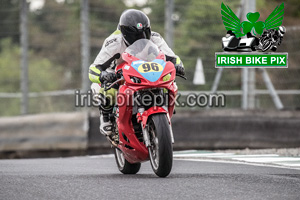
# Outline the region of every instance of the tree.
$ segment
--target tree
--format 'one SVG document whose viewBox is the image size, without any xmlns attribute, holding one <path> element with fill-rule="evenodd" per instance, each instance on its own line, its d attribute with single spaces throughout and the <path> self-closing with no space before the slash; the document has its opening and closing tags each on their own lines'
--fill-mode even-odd
<svg viewBox="0 0 300 200">
<path fill-rule="evenodd" d="M 92 63 L 99 52 L 105 39 L 112 33 L 116 30 L 118 25 L 120 16 L 124 10 L 128 9 L 127 8 L 123 1 L 115 0 L 90 0 L 90 18 L 91 40 L 90 38 L 91 46 L 91 61 Z"/>
<path fill-rule="evenodd" d="M 29 39 L 30 49 L 34 51 L 36 55 L 48 59 L 53 63 L 52 70 L 56 71 L 58 66 L 63 66 L 63 70 L 59 76 L 60 79 L 64 80 L 63 84 L 55 89 L 80 88 L 81 82 L 81 72 L 80 35 L 79 16 L 80 8 L 79 1 L 69 3 L 66 1 L 63 3 L 59 3 L 55 1 L 45 1 L 44 7 L 37 12 L 30 13 L 29 24 Z"/>
<path fill-rule="evenodd" d="M 7 37 L 12 38 L 13 43 L 18 43 L 19 39 L 19 15 L 20 17 L 19 10 L 19 1 L 17 0 L 1 0 L 0 3 L 0 27 L 1 25 L 0 34 L 0 40 Z"/>
<path fill-rule="evenodd" d="M 1 41 L 0 45 L 2 48 L 0 55 L 0 92 L 4 92 L 13 93 L 20 92 L 20 64 L 18 59 L 15 59 L 20 57 L 20 48 L 16 45 L 12 43 L 11 39 L 6 39 Z M 29 54 L 29 91 L 34 92 L 39 92 L 55 90 L 61 84 L 61 80 L 57 78 L 60 74 L 59 73 L 60 70 L 52 71 L 53 65 L 50 60 L 46 58 L 42 58 L 36 55 L 32 50 Z M 0 104 L 0 115 L 12 115 L 19 114 L 19 99 L 1 99 L 0 98 L 1 102 L 6 102 Z M 45 106 L 45 102 L 36 102 L 35 107 L 43 109 L 43 106 Z M 56 67 L 61 69 L 60 65 Z"/>
</svg>

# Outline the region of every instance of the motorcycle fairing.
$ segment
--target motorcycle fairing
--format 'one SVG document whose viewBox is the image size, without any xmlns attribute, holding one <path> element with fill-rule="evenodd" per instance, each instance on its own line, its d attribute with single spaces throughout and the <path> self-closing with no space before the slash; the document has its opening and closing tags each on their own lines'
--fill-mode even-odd
<svg viewBox="0 0 300 200">
<path fill-rule="evenodd" d="M 118 146 L 122 151 L 124 155 L 128 162 L 133 163 L 146 161 L 148 157 L 149 156 L 148 151 L 144 143 L 140 142 L 135 135 L 135 133 L 132 122 L 131 123 L 132 111 L 132 102 L 130 102 L 133 97 L 135 90 L 125 85 L 121 85 L 119 89 L 118 96 L 126 96 L 129 98 L 124 98 L 125 102 L 121 102 L 121 98 L 117 98 L 119 107 L 119 117 L 117 121 L 119 134 L 119 142 L 120 142 Z"/>
<path fill-rule="evenodd" d="M 160 78 L 163 71 L 166 65 L 166 63 L 164 60 L 160 59 L 156 59 L 151 62 L 146 62 L 141 60 L 135 61 L 132 62 L 132 67 L 141 75 L 146 79 L 151 82 L 155 82 Z M 158 69 L 159 70 L 155 71 L 152 69 L 151 69 L 148 71 L 143 70 L 142 65 L 146 64 L 150 67 L 152 63 L 157 63 Z"/>
<path fill-rule="evenodd" d="M 166 114 L 168 113 L 164 108 L 160 107 L 152 107 L 148 109 L 149 110 L 143 111 L 145 112 L 141 115 L 143 127 L 145 128 L 148 120 L 149 116 L 157 113 L 166 113 Z M 169 122 L 170 124 L 170 121 Z"/>
</svg>

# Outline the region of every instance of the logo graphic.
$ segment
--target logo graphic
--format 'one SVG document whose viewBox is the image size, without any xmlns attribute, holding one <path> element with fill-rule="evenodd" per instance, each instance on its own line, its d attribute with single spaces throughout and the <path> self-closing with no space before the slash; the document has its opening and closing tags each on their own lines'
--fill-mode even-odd
<svg viewBox="0 0 300 200">
<path fill-rule="evenodd" d="M 142 29 L 143 27 L 144 26 L 140 23 L 137 24 L 137 29 Z"/>
<path fill-rule="evenodd" d="M 268 30 L 273 29 L 274 29 L 278 30 L 281 25 L 283 20 L 284 8 L 284 3 L 283 3 L 279 6 L 277 6 L 264 22 L 260 21 L 256 21 L 258 20 L 260 16 L 259 12 L 251 13 L 250 11 L 246 16 L 248 20 L 249 21 L 244 21 L 241 23 L 239 19 L 230 8 L 223 3 L 221 5 L 222 11 L 221 11 L 223 22 L 227 31 L 232 30 L 232 32 L 237 36 L 235 37 L 240 37 L 245 35 L 250 32 L 251 32 L 255 35 L 260 35 L 262 34 L 264 29 Z"/>
<path fill-rule="evenodd" d="M 284 26 L 281 26 L 282 24 L 284 12 L 284 3 L 276 7 L 273 11 L 267 18 L 264 22 L 258 20 L 260 16 L 259 12 L 254 13 L 250 12 L 246 15 L 247 21 L 241 22 L 239 18 L 235 14 L 228 6 L 223 3 L 221 5 L 221 11 L 223 23 L 227 31 L 226 36 L 222 38 L 223 46 L 223 51 L 254 51 L 258 50 L 264 52 L 268 50 L 276 51 L 278 47 L 281 43 L 286 30 Z M 247 38 L 239 38 L 243 36 L 247 36 Z"/>
<path fill-rule="evenodd" d="M 286 29 L 282 24 L 284 12 L 284 3 L 283 3 L 275 8 L 265 21 L 258 21 L 260 17 L 259 11 L 254 13 L 250 12 L 246 15 L 247 20 L 242 22 L 228 6 L 223 3 L 221 5 L 221 11 L 223 23 L 227 31 L 226 36 L 222 38 L 222 49 L 227 52 L 215 53 L 216 68 L 239 68 L 243 67 L 264 68 L 288 68 L 288 53 L 261 53 L 269 50 L 276 51 L 278 47 L 282 42 Z M 239 52 L 237 53 L 227 53 L 229 52 Z"/>
</svg>

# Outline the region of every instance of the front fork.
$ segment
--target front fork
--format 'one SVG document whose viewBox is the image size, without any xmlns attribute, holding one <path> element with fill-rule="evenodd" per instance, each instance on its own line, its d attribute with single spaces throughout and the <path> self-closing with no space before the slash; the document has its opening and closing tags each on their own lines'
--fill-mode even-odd
<svg viewBox="0 0 300 200">
<path fill-rule="evenodd" d="M 138 110 L 137 120 L 140 124 L 142 129 L 143 138 L 145 142 L 145 144 L 147 148 L 151 146 L 149 133 L 148 130 L 147 123 L 145 126 L 143 123 L 142 116 L 145 110 L 143 107 L 142 107 L 138 108 Z M 172 144 L 174 144 L 174 138 L 172 129 L 171 120 L 167 110 L 165 108 L 168 119 L 170 128 L 170 133 Z"/>
<path fill-rule="evenodd" d="M 173 133 L 171 120 L 169 114 L 170 113 L 167 113 L 168 120 L 169 120 L 170 131 L 171 141 L 173 145 L 174 143 L 174 137 Z"/>
<path fill-rule="evenodd" d="M 151 146 L 149 134 L 147 127 L 147 124 L 144 128 L 143 123 L 141 119 L 140 123 L 142 130 L 143 138 L 145 142 L 145 144 L 147 148 Z M 139 116 L 142 116 L 143 112 L 144 114 L 145 109 L 142 107 L 138 109 Z"/>
</svg>

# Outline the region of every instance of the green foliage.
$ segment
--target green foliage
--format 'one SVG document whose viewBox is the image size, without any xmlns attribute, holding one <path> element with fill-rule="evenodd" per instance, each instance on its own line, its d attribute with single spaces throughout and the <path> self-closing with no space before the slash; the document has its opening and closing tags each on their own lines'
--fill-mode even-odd
<svg viewBox="0 0 300 200">
<path fill-rule="evenodd" d="M 180 24 L 176 29 L 175 42 L 176 53 L 181 57 L 184 63 L 187 72 L 187 76 L 191 82 L 193 78 L 197 57 L 201 57 L 203 62 L 205 75 L 207 80 L 212 81 L 214 76 L 214 53 L 221 50 L 221 43 L 220 41 L 222 37 L 226 32 L 221 20 L 221 1 L 213 1 L 205 0 L 201 1 L 191 0 L 186 9 L 184 16 Z M 186 88 L 183 87 L 183 84 L 179 84 L 180 89 L 197 90 L 209 90 L 211 86 L 209 83 L 203 86 L 186 85 Z M 180 83 L 184 83 L 180 79 Z"/>
<path fill-rule="evenodd" d="M 0 77 L 0 92 L 19 92 L 20 82 L 20 70 L 19 65 L 20 67 L 19 59 L 15 59 L 20 57 L 20 52 L 19 48 L 15 45 L 12 45 L 12 43 L 10 39 L 4 39 L 6 40 L 1 40 L 1 41 L 0 45 L 2 50 L 0 54 L 0 72 L 1 70 Z"/>
<path fill-rule="evenodd" d="M 20 58 L 20 50 L 18 46 L 12 44 L 11 39 L 1 40 L 0 46 L 3 48 L 0 54 L 0 72 L 1 70 L 0 79 L 0 92 L 20 92 L 20 60 L 15 58 Z M 53 70 L 53 64 L 47 59 L 36 56 L 33 52 L 29 52 L 29 64 L 28 62 L 29 70 L 28 72 L 29 76 L 29 90 L 32 92 L 38 92 L 55 90 L 59 86 L 60 82 L 57 78 L 60 74 L 59 73 L 60 70 Z M 61 68 L 60 66 L 56 66 L 56 68 Z"/>
<path fill-rule="evenodd" d="M 29 35 L 30 49 L 35 52 L 35 55 L 50 60 L 53 65 L 53 71 L 59 72 L 58 66 L 64 66 L 63 70 L 59 76 L 65 81 L 56 89 L 58 90 L 70 88 L 79 88 L 82 82 L 73 80 L 81 80 L 80 38 L 80 26 L 79 22 L 80 12 L 80 5 L 78 0 L 71 3 L 66 2 L 64 3 L 58 3 L 55 1 L 45 1 L 44 7 L 38 12 L 32 12 L 29 16 Z M 69 74 L 71 76 L 64 77 L 65 74 Z"/>
<path fill-rule="evenodd" d="M 0 39 L 2 39 L 6 37 L 11 37 L 14 43 L 17 43 L 19 39 L 19 15 L 20 17 L 19 10 L 19 1 L 17 0 L 1 0 L 0 3 Z"/>
<path fill-rule="evenodd" d="M 89 60 L 93 61 L 99 52 L 104 41 L 106 37 L 107 37 L 117 29 L 117 26 L 119 22 L 119 18 L 123 11 L 127 9 L 127 8 L 123 2 L 124 1 L 114 0 L 90 0 L 90 16 L 89 14 L 90 20 L 90 29 L 91 35 L 90 33 L 91 39 L 90 37 L 91 45 L 91 59 Z"/>
<path fill-rule="evenodd" d="M 5 39 L 0 42 L 0 46 L 2 50 L 0 53 L 0 92 L 15 93 L 20 91 L 20 72 L 21 74 L 20 65 L 20 48 L 12 43 L 11 39 Z M 61 83 L 60 79 L 57 78 L 60 77 L 59 69 L 62 67 L 57 66 L 55 71 L 53 70 L 53 66 L 49 59 L 43 58 L 37 56 L 31 51 L 29 54 L 29 62 L 28 64 L 29 68 L 28 72 L 29 78 L 29 92 L 36 92 L 51 91 L 57 89 Z M 1 99 L 0 108 L 0 115 L 12 115 L 19 114 L 19 99 Z"/>
<path fill-rule="evenodd" d="M 165 10 L 165 0 L 158 0 L 154 1 L 148 1 L 147 4 L 140 8 L 137 7 L 137 9 L 151 8 L 151 12 L 148 16 L 151 22 L 151 29 L 154 31 L 159 33 L 163 36 L 164 36 L 164 32 Z"/>
</svg>

